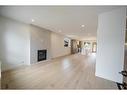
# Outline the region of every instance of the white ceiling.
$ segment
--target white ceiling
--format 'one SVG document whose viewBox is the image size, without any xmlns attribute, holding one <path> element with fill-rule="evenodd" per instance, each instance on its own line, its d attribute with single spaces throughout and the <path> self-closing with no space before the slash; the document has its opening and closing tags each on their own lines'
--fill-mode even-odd
<svg viewBox="0 0 127 95">
<path fill-rule="evenodd" d="M 17 20 L 21 21 L 25 23 L 31 24 L 31 23 L 38 26 L 51 30 L 55 32 L 56 32 L 69 36 L 69 37 L 81 40 L 96 40 L 97 26 L 98 18 L 98 14 L 108 11 L 118 8 L 120 7 L 116 6 L 19 6 L 4 6 L 0 7 L 0 15 L 4 16 Z M 30 21 L 33 19 L 36 21 L 34 22 Z M 83 25 L 86 27 L 81 27 L 81 25 Z M 58 32 L 61 31 L 63 32 Z"/>
</svg>

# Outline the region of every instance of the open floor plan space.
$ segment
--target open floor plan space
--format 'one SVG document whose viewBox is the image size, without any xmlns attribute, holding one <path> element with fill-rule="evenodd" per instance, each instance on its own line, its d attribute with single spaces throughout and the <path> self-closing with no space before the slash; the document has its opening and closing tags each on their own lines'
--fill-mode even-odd
<svg viewBox="0 0 127 95">
<path fill-rule="evenodd" d="M 126 22 L 127 14 L 126 6 L 0 6 L 0 55 L 1 73 L 0 77 L 1 83 L 1 89 L 35 89 L 58 90 L 63 89 L 61 90 L 77 89 L 81 90 L 90 89 L 127 89 L 127 57 L 125 51 L 127 51 L 127 26 Z"/>
<path fill-rule="evenodd" d="M 116 83 L 111 81 L 100 78 L 95 76 L 95 66 L 96 54 L 94 53 L 92 53 L 88 55 L 84 55 L 78 54 L 70 55 L 53 59 L 46 62 L 42 62 L 30 66 L 8 71 L 3 72 L 2 75 L 2 88 L 11 89 L 117 89 L 117 87 Z"/>
</svg>

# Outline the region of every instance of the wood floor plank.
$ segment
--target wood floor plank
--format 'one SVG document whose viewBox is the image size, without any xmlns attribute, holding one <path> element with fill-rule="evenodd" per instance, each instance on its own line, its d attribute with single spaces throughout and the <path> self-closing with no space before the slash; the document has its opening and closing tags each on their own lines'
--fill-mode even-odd
<svg viewBox="0 0 127 95">
<path fill-rule="evenodd" d="M 6 89 L 7 83 L 8 85 L 8 89 L 117 89 L 116 83 L 115 83 L 111 81 L 100 78 L 95 76 L 95 66 L 96 56 L 91 54 L 86 56 L 87 55 L 76 54 L 74 55 L 65 56 L 63 57 L 54 59 L 50 61 L 46 62 L 40 62 L 39 64 L 35 64 L 30 66 L 13 70 L 2 72 L 2 89 Z"/>
</svg>

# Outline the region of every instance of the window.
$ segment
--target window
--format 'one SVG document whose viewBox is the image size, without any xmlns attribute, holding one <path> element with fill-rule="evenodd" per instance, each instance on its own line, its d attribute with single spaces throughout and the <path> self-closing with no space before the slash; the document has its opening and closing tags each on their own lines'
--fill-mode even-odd
<svg viewBox="0 0 127 95">
<path fill-rule="evenodd" d="M 98 43 L 94 42 L 92 44 L 92 52 L 96 52 L 97 44 Z"/>
<path fill-rule="evenodd" d="M 90 49 L 90 42 L 84 42 L 84 45 L 85 49 Z"/>
</svg>

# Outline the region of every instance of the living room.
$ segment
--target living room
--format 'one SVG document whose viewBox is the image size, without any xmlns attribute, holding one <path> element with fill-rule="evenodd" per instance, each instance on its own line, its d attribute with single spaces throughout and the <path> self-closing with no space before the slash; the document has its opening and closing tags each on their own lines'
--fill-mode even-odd
<svg viewBox="0 0 127 95">
<path fill-rule="evenodd" d="M 124 47 L 125 41 L 124 37 L 125 35 L 124 31 L 126 18 L 125 11 L 126 8 L 117 6 L 112 6 L 108 7 L 102 6 L 80 6 L 82 7 L 72 6 L 37 6 L 31 7 L 33 6 L 0 6 L 0 30 L 1 28 L 0 36 L 0 43 L 1 45 L 0 50 L 0 54 L 2 66 L 1 68 L 2 72 L 1 84 L 3 89 L 118 89 L 117 82 L 122 84 L 122 77 L 119 73 L 123 67 Z M 107 57 L 109 60 L 104 59 L 106 55 Z M 115 40 L 115 36 L 117 36 L 118 40 Z M 116 56 L 111 55 L 115 52 Z M 112 44 L 116 42 L 118 44 Z M 112 24 L 109 26 L 110 22 Z M 114 70 L 111 68 L 114 67 Z M 123 64 L 119 64 L 122 62 Z"/>
</svg>

